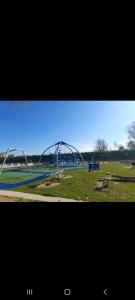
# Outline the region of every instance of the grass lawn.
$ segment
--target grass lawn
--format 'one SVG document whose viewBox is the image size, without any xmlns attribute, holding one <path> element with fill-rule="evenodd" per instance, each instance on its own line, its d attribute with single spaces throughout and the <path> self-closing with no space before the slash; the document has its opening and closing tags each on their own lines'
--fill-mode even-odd
<svg viewBox="0 0 135 300">
<path fill-rule="evenodd" d="M 43 165 L 44 166 L 36 165 L 38 166 L 34 165 L 32 166 L 30 166 L 31 171 L 42 172 L 48 172 L 52 171 L 50 172 L 56 171 L 56 168 L 50 168 Z M 72 166 L 70 167 L 64 167 L 66 168 L 62 167 L 64 168 L 60 167 L 60 169 L 58 166 L 57 171 L 61 171 L 63 169 L 68 170 L 72 169 L 76 169 L 76 167 Z M 27 170 L 25 171 L 29 171 L 27 167 L 25 166 L 20 167 L 22 166 L 16 168 L 16 169 L 24 171 Z M 8 169 L 10 168 L 6 169 L 6 170 L 10 170 Z"/>
<path fill-rule="evenodd" d="M 119 175 L 124 176 L 135 176 L 135 169 L 127 169 L 123 168 L 127 165 L 120 163 L 111 163 L 107 164 L 103 164 L 100 169 L 100 171 L 94 172 L 90 172 L 86 169 L 65 171 L 65 175 L 71 175 L 74 177 L 67 179 L 61 179 L 60 185 L 50 188 L 42 189 L 44 188 L 37 188 L 38 185 L 47 181 L 52 181 L 53 179 L 51 177 L 43 180 L 23 187 L 19 187 L 13 190 L 23 191 L 29 193 L 40 194 L 46 196 L 55 196 L 75 199 L 76 200 L 82 200 L 99 202 L 118 201 L 135 201 L 135 182 L 123 182 L 113 181 L 109 182 L 109 186 L 106 190 L 96 191 L 94 188 L 96 184 L 97 180 L 104 176 L 106 172 L 111 172 L 111 174 Z"/>
<path fill-rule="evenodd" d="M 40 175 L 36 174 L 32 174 L 32 175 L 28 173 L 14 172 L 2 172 L 2 174 L 0 176 L 0 183 L 16 183 L 28 180 L 36 177 Z"/>
</svg>

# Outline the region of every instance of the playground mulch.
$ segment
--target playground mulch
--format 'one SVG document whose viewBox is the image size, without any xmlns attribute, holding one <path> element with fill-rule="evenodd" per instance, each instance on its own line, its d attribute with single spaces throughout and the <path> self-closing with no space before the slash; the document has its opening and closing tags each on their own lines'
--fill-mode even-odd
<svg viewBox="0 0 135 300">
<path fill-rule="evenodd" d="M 42 188 L 45 189 L 43 188 L 47 189 L 45 188 L 50 188 L 60 185 L 60 183 L 59 182 L 53 183 L 55 182 L 47 182 L 42 184 L 41 184 L 36 187 L 37 188 Z"/>
</svg>

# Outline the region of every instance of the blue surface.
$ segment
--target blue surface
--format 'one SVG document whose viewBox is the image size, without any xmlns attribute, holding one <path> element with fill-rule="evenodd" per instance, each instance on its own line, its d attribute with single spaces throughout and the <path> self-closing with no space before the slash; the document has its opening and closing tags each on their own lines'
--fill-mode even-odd
<svg viewBox="0 0 135 300">
<path fill-rule="evenodd" d="M 30 171 L 25 170 L 27 171 L 23 170 L 20 169 L 18 170 L 13 169 L 14 170 L 6 170 L 2 172 L 15 172 L 28 173 L 30 174 Z M 48 174 L 49 173 L 50 175 L 50 172 L 44 171 L 32 171 L 31 169 L 31 174 Z"/>
<path fill-rule="evenodd" d="M 33 178 L 22 182 L 14 183 L 16 184 L 6 183 L 0 183 L 0 189 L 11 189 L 27 185 L 28 184 L 33 183 L 48 177 L 53 173 L 49 172 L 38 172 L 34 171 L 36 172 L 33 171 L 32 173 L 43 174 L 42 176 L 37 176 L 39 177 Z M 29 173 L 29 171 L 13 170 L 6 170 L 2 172 L 20 172 Z M 70 170 L 68 169 L 66 170 L 64 168 L 64 172 L 67 171 L 68 171 Z M 81 168 L 77 168 L 77 170 L 79 169 L 83 169 Z M 72 169 L 70 169 L 71 170 L 75 170 L 74 168 Z"/>
<path fill-rule="evenodd" d="M 43 179 L 49 177 L 51 173 L 47 172 L 49 173 L 45 172 L 48 173 L 41 176 L 37 176 L 39 177 L 34 178 L 21 182 L 13 184 L 4 183 L 0 183 L 0 189 L 11 189 L 26 185 L 32 183 Z"/>
</svg>

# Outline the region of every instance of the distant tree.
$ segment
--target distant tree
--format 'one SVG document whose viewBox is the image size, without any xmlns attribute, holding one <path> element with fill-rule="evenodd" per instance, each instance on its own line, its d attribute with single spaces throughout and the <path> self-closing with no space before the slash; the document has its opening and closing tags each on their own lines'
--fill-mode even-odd
<svg viewBox="0 0 135 300">
<path fill-rule="evenodd" d="M 119 151 L 125 151 L 126 150 L 124 146 L 123 145 L 119 145 L 118 150 Z"/>
<path fill-rule="evenodd" d="M 127 145 L 128 150 L 135 150 L 135 142 L 132 140 L 128 142 Z"/>
<path fill-rule="evenodd" d="M 115 140 L 114 145 L 114 146 L 117 151 L 118 147 L 118 144 Z"/>
<path fill-rule="evenodd" d="M 108 145 L 105 140 L 99 139 L 98 138 L 95 144 L 95 151 L 102 152 L 104 152 L 108 150 Z"/>
<path fill-rule="evenodd" d="M 3 158 L 5 154 L 6 153 L 0 152 L 0 158 Z"/>
<path fill-rule="evenodd" d="M 128 137 L 130 140 L 134 140 L 135 142 L 135 121 L 134 121 L 127 127 Z"/>
</svg>

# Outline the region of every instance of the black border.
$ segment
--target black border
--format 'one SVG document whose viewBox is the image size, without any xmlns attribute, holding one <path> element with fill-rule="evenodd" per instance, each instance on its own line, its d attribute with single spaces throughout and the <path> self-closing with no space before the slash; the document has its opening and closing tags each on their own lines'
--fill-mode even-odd
<svg viewBox="0 0 135 300">
<path fill-rule="evenodd" d="M 68 284 L 115 284 L 133 284 L 134 278 L 131 270 L 134 270 L 134 215 L 135 203 L 50 203 L 0 203 L 0 210 L 1 245 L 0 254 L 2 258 L 0 272 L 1 284 L 37 284 Z"/>
<path fill-rule="evenodd" d="M 24 61 L 20 66 L 19 64 L 17 70 L 14 61 L 10 72 L 3 73 L 1 68 L 1 80 L 0 99 L 11 100 L 76 100 L 135 100 L 134 78 L 133 74 L 128 66 L 122 65 L 118 62 L 111 59 L 106 66 L 104 59 L 101 65 L 98 59 L 95 65 L 94 62 L 84 61 L 83 64 L 78 64 L 68 60 L 63 63 L 59 61 L 54 65 L 48 63 L 37 66 L 33 65 L 32 67 L 28 64 L 26 65 Z M 42 71 L 40 68 L 42 65 Z"/>
<path fill-rule="evenodd" d="M 53 204 L 26 203 L 22 204 L 16 203 L 1 203 L 0 208 L 0 255 L 1 263 L 0 268 L 1 282 L 21 281 L 22 283 L 27 280 L 32 282 L 50 279 L 55 282 L 60 280 L 81 282 L 85 280 L 97 282 L 120 280 L 130 281 L 134 278 L 131 273 L 134 268 L 134 203 L 91 203 L 83 205 L 82 203 L 70 204 L 61 203 Z M 98 25 L 97 33 L 101 29 L 101 41 L 95 33 L 96 44 L 90 36 L 97 22 L 96 17 L 83 41 L 80 37 L 76 48 L 70 39 L 63 43 L 63 33 L 61 37 L 62 46 L 59 53 L 59 41 L 50 46 L 50 42 L 45 39 L 45 30 L 42 37 L 45 42 L 45 49 L 35 39 L 30 50 L 28 42 L 22 39 L 20 45 L 15 45 L 19 58 L 14 59 L 12 52 L 14 41 L 7 46 L 8 52 L 1 57 L 4 63 L 3 71 L 1 67 L 0 99 L 11 100 L 45 100 L 79 100 L 135 100 L 134 75 L 129 68 L 134 66 L 131 54 L 126 52 L 123 58 L 126 39 L 119 50 L 119 43 L 115 44 L 113 39 L 108 43 L 110 32 L 106 33 L 106 45 L 102 39 L 104 29 L 99 28 L 103 20 Z M 18 51 L 24 46 L 23 50 L 30 51 L 26 61 L 23 53 Z M 35 43 L 39 50 L 35 53 Z M 64 57 L 59 57 L 62 51 Z M 83 48 L 80 52 L 80 43 Z M 118 42 L 121 36 L 120 30 Z M 65 52 L 68 47 L 70 51 Z M 107 22 L 105 27 L 109 27 Z M 90 47 L 86 42 L 90 42 Z M 40 55 L 41 47 L 43 51 Z M 72 60 L 69 55 L 71 52 Z"/>
</svg>

